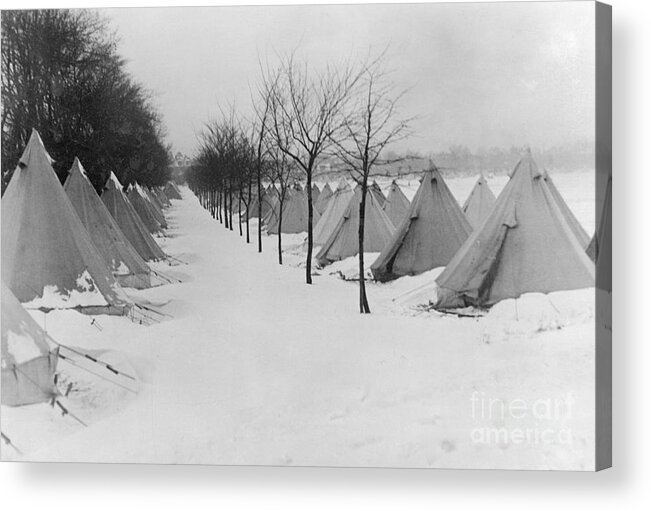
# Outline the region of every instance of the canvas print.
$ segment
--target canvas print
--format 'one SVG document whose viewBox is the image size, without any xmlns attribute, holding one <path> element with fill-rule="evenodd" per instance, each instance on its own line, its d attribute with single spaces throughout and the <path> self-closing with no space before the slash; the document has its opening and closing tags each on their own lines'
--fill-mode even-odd
<svg viewBox="0 0 651 511">
<path fill-rule="evenodd" d="M 26 10 L 2 10 L 2 304 L 1 459 L 5 461 L 364 467 L 596 470 L 610 466 L 611 224 L 610 7 L 592 2 L 473 3 Z"/>
</svg>

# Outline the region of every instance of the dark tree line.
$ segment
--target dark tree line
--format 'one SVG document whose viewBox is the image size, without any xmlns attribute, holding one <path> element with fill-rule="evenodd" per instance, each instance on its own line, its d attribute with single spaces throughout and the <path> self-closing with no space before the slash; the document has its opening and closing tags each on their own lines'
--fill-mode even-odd
<svg viewBox="0 0 651 511">
<path fill-rule="evenodd" d="M 2 11 L 2 185 L 4 189 L 25 146 L 32 128 L 37 129 L 55 162 L 55 168 L 62 182 L 76 155 L 81 159 L 95 187 L 99 190 L 112 170 L 125 185 L 136 181 L 147 186 L 161 185 L 168 180 L 169 150 L 162 141 L 164 135 L 160 118 L 152 104 L 150 94 L 127 74 L 124 60 L 117 54 L 117 38 L 110 32 L 106 20 L 94 12 L 83 10 Z"/>
</svg>

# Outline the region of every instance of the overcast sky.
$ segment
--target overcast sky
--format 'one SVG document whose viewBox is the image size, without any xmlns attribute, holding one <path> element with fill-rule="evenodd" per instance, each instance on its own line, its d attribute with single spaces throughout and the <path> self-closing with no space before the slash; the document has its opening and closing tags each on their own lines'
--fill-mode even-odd
<svg viewBox="0 0 651 511">
<path fill-rule="evenodd" d="M 189 155 L 194 153 L 195 135 L 205 121 L 218 115 L 218 104 L 232 103 L 246 115 L 250 112 L 249 86 L 256 82 L 259 60 L 300 47 L 300 55 L 316 65 L 366 54 L 369 48 L 379 51 L 389 45 L 388 64 L 399 88 L 412 87 L 402 104 L 404 116 L 419 115 L 413 126 L 414 135 L 395 150 L 411 149 L 426 152 L 444 149 L 455 143 L 476 147 L 523 145 L 545 146 L 594 138 L 594 6 L 592 2 L 535 3 L 449 4 L 182 8 L 103 9 L 120 38 L 119 51 L 128 61 L 128 68 L 138 81 L 154 92 L 173 148 Z"/>
</svg>

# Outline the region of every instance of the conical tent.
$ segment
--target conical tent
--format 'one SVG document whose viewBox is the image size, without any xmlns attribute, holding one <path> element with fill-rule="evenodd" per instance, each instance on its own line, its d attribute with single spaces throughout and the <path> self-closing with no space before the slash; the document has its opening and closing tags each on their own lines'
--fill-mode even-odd
<svg viewBox="0 0 651 511">
<path fill-rule="evenodd" d="M 407 213 L 398 227 L 394 236 L 371 267 L 375 279 L 385 281 L 408 275 L 415 275 L 447 264 L 471 233 L 472 228 L 437 168 L 433 168 L 426 172 Z"/>
<path fill-rule="evenodd" d="M 358 186 L 344 213 L 335 229 L 316 256 L 318 263 L 323 266 L 336 261 L 359 254 L 359 213 L 362 196 L 362 188 Z M 364 252 L 380 252 L 392 238 L 395 228 L 383 210 L 376 195 L 369 190 L 366 197 L 364 231 Z"/>
<path fill-rule="evenodd" d="M 252 193 L 252 196 L 249 203 L 248 207 L 246 208 L 243 207 L 243 215 L 248 212 L 249 219 L 258 217 L 258 209 L 259 201 L 257 195 Z M 243 221 L 246 218 L 243 216 Z"/>
<path fill-rule="evenodd" d="M 165 209 L 171 206 L 171 203 L 169 199 L 161 188 L 156 188 L 155 187 L 154 192 Z"/>
<path fill-rule="evenodd" d="M 336 190 L 332 195 L 325 210 L 319 220 L 315 225 L 313 236 L 314 236 L 314 244 L 320 246 L 324 245 L 337 227 L 349 204 L 354 194 L 350 186 L 346 181 L 342 179 L 339 184 Z"/>
<path fill-rule="evenodd" d="M 586 249 L 586 253 L 593 262 L 596 263 L 597 259 L 598 251 L 597 232 L 595 232 L 589 243 L 588 247 Z"/>
<path fill-rule="evenodd" d="M 321 192 L 317 185 L 315 183 L 312 187 L 312 197 L 313 205 L 316 205 L 316 201 L 317 202 Z"/>
<path fill-rule="evenodd" d="M 130 186 L 127 192 L 127 196 L 143 223 L 151 234 L 154 234 L 162 231 L 162 226 L 158 221 L 152 212 L 145 198 L 140 194 L 135 186 Z"/>
<path fill-rule="evenodd" d="M 89 181 L 79 160 L 75 158 L 64 187 L 66 193 L 99 252 L 117 280 L 121 285 L 141 289 L 151 287 L 149 267 L 126 238 Z"/>
<path fill-rule="evenodd" d="M 546 293 L 554 291 L 584 288 L 594 286 L 594 267 L 569 225 L 545 179 L 545 173 L 539 170 L 529 152 L 517 164 L 508 183 L 498 198 L 492 212 L 486 221 L 469 237 L 443 272 L 436 280 L 438 287 L 438 307 L 445 308 L 469 305 L 480 306 L 490 306 L 503 299 L 516 298 L 527 292 L 537 292 Z"/>
<path fill-rule="evenodd" d="M 164 189 L 164 192 L 168 198 L 168 199 L 181 200 L 182 198 L 180 191 L 176 185 L 176 184 L 171 181 L 169 182 L 168 182 Z"/>
<path fill-rule="evenodd" d="M 128 199 L 122 188 L 122 186 L 115 175 L 112 172 L 101 196 L 102 201 L 117 223 L 123 233 L 138 253 L 145 261 L 160 260 L 166 259 L 166 255 L 151 235 Z"/>
<path fill-rule="evenodd" d="M 31 308 L 46 310 L 68 308 L 74 308 L 86 313 L 128 314 L 132 306 L 96 248 L 59 182 L 51 165 L 51 160 L 37 132 L 33 129 L 31 137 L 2 199 L 2 279 L 19 300 Z"/>
<path fill-rule="evenodd" d="M 386 198 L 380 187 L 378 183 L 374 180 L 369 188 L 369 189 L 375 196 L 377 200 L 381 207 L 385 207 L 384 206 L 386 199 Z"/>
<path fill-rule="evenodd" d="M 410 207 L 410 202 L 404 194 L 395 180 L 392 183 L 388 196 L 384 204 L 383 208 L 385 212 L 394 225 L 400 225 Z"/>
<path fill-rule="evenodd" d="M 462 209 L 473 229 L 478 227 L 488 216 L 494 205 L 496 199 L 493 193 L 490 189 L 483 175 L 480 175 L 469 196 L 463 205 Z"/>
<path fill-rule="evenodd" d="M 605 197 L 600 216 L 599 225 L 586 251 L 591 260 L 596 263 L 597 287 L 608 291 L 612 291 L 612 177 L 609 177 L 607 183 Z"/>
<path fill-rule="evenodd" d="M 308 199 L 306 191 L 300 187 L 289 190 L 283 204 L 282 221 L 282 233 L 299 233 L 308 231 Z M 275 213 L 270 217 L 267 232 L 271 234 L 278 234 L 278 230 L 280 217 L 277 207 Z M 318 222 L 319 217 L 318 212 L 313 211 L 313 223 Z"/>
<path fill-rule="evenodd" d="M 329 200 L 332 196 L 333 192 L 331 188 L 327 182 L 324 187 L 321 191 L 317 200 L 315 201 L 314 206 L 315 210 L 319 212 L 320 215 L 323 215 L 328 204 Z"/>
<path fill-rule="evenodd" d="M 263 197 L 262 210 L 262 220 L 265 226 L 269 226 L 272 221 L 278 216 L 280 193 L 276 187 L 272 185 L 266 191 Z M 285 193 L 288 194 L 289 190 Z"/>
<path fill-rule="evenodd" d="M 58 356 L 57 346 L 25 310 L 3 282 L 1 286 L 1 386 L 1 404 L 7 406 L 19 406 L 47 402 L 58 395 L 54 379 Z"/>
<path fill-rule="evenodd" d="M 136 189 L 145 200 L 147 204 L 148 208 L 162 228 L 166 229 L 168 226 L 161 206 L 158 205 L 150 191 L 148 189 L 137 184 Z"/>
<path fill-rule="evenodd" d="M 153 189 L 144 187 L 143 188 L 149 200 L 160 214 L 162 214 L 164 219 L 163 210 L 165 207 L 156 194 Z"/>
<path fill-rule="evenodd" d="M 573 232 L 580 244 L 584 249 L 588 246 L 590 239 L 587 233 L 576 218 L 570 209 L 553 182 L 550 175 L 545 171 L 543 171 L 543 176 L 547 184 L 547 186 L 570 228 Z"/>
</svg>

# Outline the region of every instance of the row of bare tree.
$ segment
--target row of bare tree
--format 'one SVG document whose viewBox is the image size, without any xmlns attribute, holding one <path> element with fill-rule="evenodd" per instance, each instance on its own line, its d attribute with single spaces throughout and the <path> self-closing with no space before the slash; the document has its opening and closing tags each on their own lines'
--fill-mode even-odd
<svg viewBox="0 0 651 511">
<path fill-rule="evenodd" d="M 218 121 L 208 124 L 200 135 L 196 163 L 188 177 L 190 184 L 207 207 L 232 230 L 233 196 L 237 198 L 237 212 L 245 211 L 246 236 L 249 243 L 249 206 L 263 195 L 262 181 L 269 180 L 277 187 L 280 201 L 280 214 L 288 189 L 296 179 L 304 180 L 308 204 L 306 271 L 305 278 L 307 284 L 312 284 L 312 273 L 314 204 L 312 192 L 316 169 L 320 159 L 337 157 L 361 189 L 358 238 L 359 246 L 359 313 L 370 313 L 364 278 L 364 239 L 366 202 L 369 175 L 377 167 L 391 162 L 385 156 L 387 146 L 408 136 L 410 120 L 400 116 L 398 105 L 405 91 L 397 91 L 384 64 L 386 51 L 378 56 L 367 58 L 360 62 L 312 69 L 306 61 L 299 60 L 295 53 L 280 58 L 277 65 L 263 64 L 254 97 L 254 118 L 245 123 L 232 109 Z M 262 222 L 258 221 L 258 250 L 262 252 Z M 278 247 L 279 261 L 282 265 L 281 237 L 279 233 Z M 258 219 L 262 212 L 262 200 L 257 200 Z"/>
</svg>

